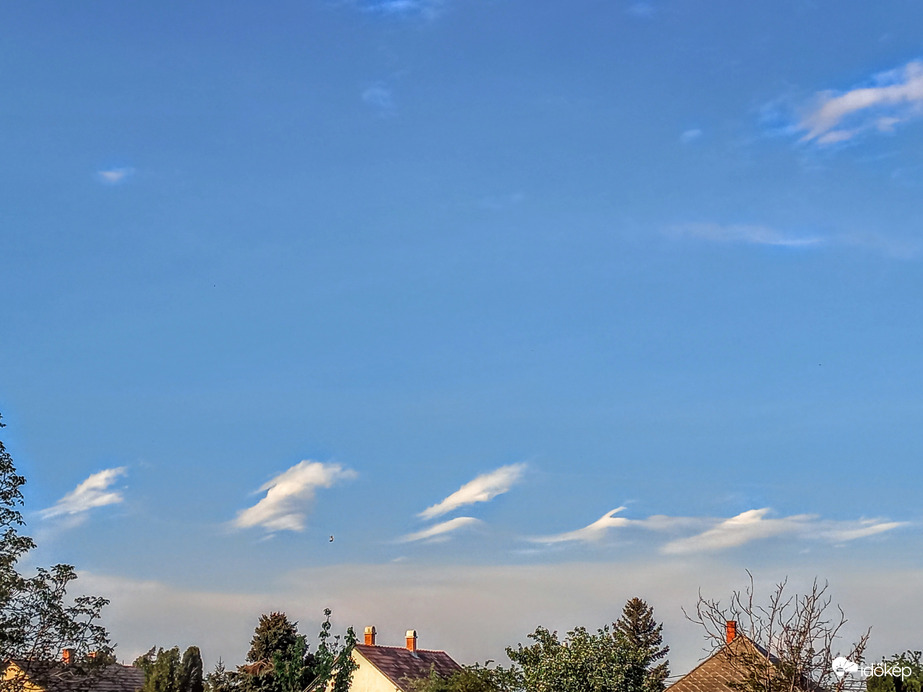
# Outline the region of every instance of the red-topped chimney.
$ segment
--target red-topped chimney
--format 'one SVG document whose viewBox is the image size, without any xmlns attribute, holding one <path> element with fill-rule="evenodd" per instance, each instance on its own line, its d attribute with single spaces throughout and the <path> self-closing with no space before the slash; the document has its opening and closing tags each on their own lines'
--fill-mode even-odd
<svg viewBox="0 0 923 692">
<path fill-rule="evenodd" d="M 376 628 L 373 626 L 367 626 L 364 631 L 364 635 L 365 645 L 372 646 L 376 646 Z"/>
<path fill-rule="evenodd" d="M 406 633 L 406 648 L 412 652 L 416 652 L 417 648 L 417 632 L 414 630 L 408 630 Z"/>
<path fill-rule="evenodd" d="M 737 622 L 733 620 L 727 620 L 726 623 L 726 643 L 729 644 L 736 638 L 737 630 Z"/>
</svg>

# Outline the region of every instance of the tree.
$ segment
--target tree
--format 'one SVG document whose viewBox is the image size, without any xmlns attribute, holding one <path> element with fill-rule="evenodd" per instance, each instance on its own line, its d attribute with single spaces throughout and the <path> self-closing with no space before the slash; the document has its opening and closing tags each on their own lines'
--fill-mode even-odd
<svg viewBox="0 0 923 692">
<path fill-rule="evenodd" d="M 856 663 L 862 662 L 869 635 L 869 629 L 843 652 L 835 648 L 847 619 L 839 606 L 833 606 L 827 583 L 821 584 L 815 579 L 807 593 L 791 595 L 786 579 L 777 584 L 765 602 L 757 602 L 752 574 L 748 572 L 749 584 L 743 591 L 733 591 L 727 606 L 699 595 L 695 613 L 686 617 L 701 626 L 712 649 L 724 651 L 739 679 L 728 684 L 741 692 L 815 692 L 819 689 L 841 691 L 846 680 L 837 678 L 832 667 L 833 659 L 841 655 Z M 742 645 L 727 644 L 727 625 L 729 621 L 739 622 L 745 631 L 745 636 L 737 636 Z"/>
<path fill-rule="evenodd" d="M 559 640 L 556 632 L 552 632 L 541 626 L 528 636 L 536 643 L 527 647 L 507 648 L 508 657 L 521 667 L 521 682 L 524 688 L 532 692 L 637 692 L 631 685 L 631 679 L 628 674 L 632 664 L 631 653 L 619 638 L 606 626 L 594 634 L 579 626 L 568 633 L 564 641 Z"/>
<path fill-rule="evenodd" d="M 206 675 L 205 680 L 205 688 L 207 692 L 235 692 L 239 686 L 239 680 L 237 674 L 232 671 L 227 671 L 222 659 L 219 658 L 213 671 Z"/>
<path fill-rule="evenodd" d="M 98 596 L 68 597 L 68 588 L 77 577 L 75 569 L 69 565 L 59 564 L 49 568 L 39 568 L 30 576 L 23 575 L 17 569 L 19 561 L 36 546 L 32 539 L 19 533 L 24 524 L 20 509 L 23 505 L 22 487 L 26 479 L 17 473 L 12 458 L 0 440 L 0 660 L 57 661 L 65 648 L 71 650 L 73 664 L 68 667 L 68 675 L 73 677 L 99 669 L 113 659 L 107 632 L 98 622 L 101 611 L 108 601 Z M 25 682 L 20 675 L 0 682 L 0 692 L 17 692 Z M 41 685 L 40 674 L 33 672 L 31 682 Z M 0 428 L 5 427 L 0 419 Z"/>
<path fill-rule="evenodd" d="M 919 651 L 907 651 L 901 654 L 897 654 L 882 661 L 882 668 L 892 671 L 889 675 L 875 675 L 868 678 L 866 683 L 868 692 L 923 692 L 923 662 L 921 658 L 923 654 Z"/>
<path fill-rule="evenodd" d="M 191 646 L 184 652 L 180 667 L 178 685 L 178 692 L 204 692 L 203 671 L 203 664 L 200 649 L 195 646 Z"/>
<path fill-rule="evenodd" d="M 325 620 L 321 626 L 316 653 L 309 652 L 305 637 L 297 633 L 297 623 L 290 622 L 284 613 L 273 613 L 261 616 L 251 642 L 251 648 L 247 658 L 251 664 L 239 667 L 236 680 L 241 692 L 309 692 L 326 688 L 328 692 L 347 692 L 352 674 L 356 667 L 350 655 L 357 641 L 351 627 L 341 641 L 340 635 L 332 635 L 329 609 L 325 609 Z"/>
<path fill-rule="evenodd" d="M 353 628 L 349 626 L 342 641 L 339 635 L 332 635 L 331 614 L 330 608 L 324 610 L 325 619 L 321 626 L 321 630 L 318 635 L 318 643 L 317 652 L 314 656 L 313 669 L 314 678 L 305 690 L 309 692 L 313 690 L 328 689 L 328 692 L 348 692 L 353 673 L 358 667 L 351 656 L 353 650 L 357 642 Z"/>
<path fill-rule="evenodd" d="M 624 606 L 622 615 L 613 626 L 616 636 L 620 638 L 631 653 L 632 663 L 627 674 L 632 684 L 632 688 L 644 692 L 664 692 L 665 682 L 669 674 L 669 663 L 665 660 L 670 648 L 663 645 L 662 626 L 654 620 L 653 609 L 642 599 L 635 597 L 628 600 Z"/>
<path fill-rule="evenodd" d="M 142 692 L 204 692 L 203 675 L 203 667 L 200 650 L 195 645 L 187 648 L 181 659 L 178 646 L 167 649 L 153 647 L 146 653 L 135 660 L 132 664 L 145 672 L 145 684 Z"/>
<path fill-rule="evenodd" d="M 297 628 L 297 623 L 290 622 L 285 614 L 280 612 L 274 612 L 261 615 L 252 637 L 249 651 L 247 655 L 247 661 L 251 663 L 266 662 L 271 662 L 276 654 L 285 654 L 295 645 L 298 637 Z"/>
<path fill-rule="evenodd" d="M 181 664 L 179 648 L 175 646 L 169 649 L 158 648 L 154 647 L 145 654 L 134 661 L 134 665 L 142 669 L 145 674 L 145 681 L 143 692 L 180 692 Z"/>
</svg>

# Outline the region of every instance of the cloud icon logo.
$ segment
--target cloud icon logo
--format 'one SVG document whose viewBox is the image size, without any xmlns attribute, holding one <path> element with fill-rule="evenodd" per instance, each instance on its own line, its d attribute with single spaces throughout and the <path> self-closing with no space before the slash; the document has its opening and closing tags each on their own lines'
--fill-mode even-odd
<svg viewBox="0 0 923 692">
<path fill-rule="evenodd" d="M 859 668 L 858 664 L 844 657 L 840 656 L 833 660 L 831 666 L 834 673 L 838 679 L 842 679 L 847 674 L 851 674 L 857 672 Z"/>
</svg>

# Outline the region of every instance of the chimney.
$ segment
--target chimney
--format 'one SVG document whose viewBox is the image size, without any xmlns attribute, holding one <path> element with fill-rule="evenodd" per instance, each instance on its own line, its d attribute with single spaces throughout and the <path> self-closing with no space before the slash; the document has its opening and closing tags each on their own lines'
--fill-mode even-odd
<svg viewBox="0 0 923 692">
<path fill-rule="evenodd" d="M 417 634 L 415 630 L 408 630 L 406 633 L 406 648 L 411 652 L 416 652 L 417 648 Z"/>
<path fill-rule="evenodd" d="M 64 648 L 62 651 L 62 660 L 65 665 L 70 665 L 74 660 L 75 650 L 72 648 Z"/>
<path fill-rule="evenodd" d="M 726 623 L 726 643 L 729 644 L 736 638 L 737 630 L 737 622 L 733 620 L 727 620 Z"/>
<path fill-rule="evenodd" d="M 372 646 L 376 646 L 376 628 L 373 626 L 366 626 L 364 632 L 364 637 L 365 645 Z"/>
</svg>

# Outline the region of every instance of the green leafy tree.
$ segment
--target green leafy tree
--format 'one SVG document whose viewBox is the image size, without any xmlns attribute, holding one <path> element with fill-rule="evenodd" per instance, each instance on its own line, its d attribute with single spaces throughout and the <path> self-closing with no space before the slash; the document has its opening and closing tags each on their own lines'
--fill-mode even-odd
<svg viewBox="0 0 923 692">
<path fill-rule="evenodd" d="M 895 655 L 883 661 L 890 669 L 900 670 L 900 675 L 892 675 L 872 676 L 867 679 L 867 692 L 923 692 L 923 664 L 921 651 L 907 651 L 903 653 Z"/>
<path fill-rule="evenodd" d="M 628 673 L 633 662 L 631 653 L 618 637 L 607 627 L 600 629 L 594 634 L 579 626 L 568 633 L 563 641 L 559 639 L 556 632 L 552 632 L 543 627 L 539 627 L 528 637 L 536 642 L 528 647 L 507 648 L 508 657 L 521 668 L 521 680 L 524 688 L 530 692 L 637 692 L 631 685 L 632 681 Z"/>
<path fill-rule="evenodd" d="M 357 642 L 354 631 L 352 627 L 347 628 L 346 635 L 341 639 L 340 635 L 332 635 L 331 612 L 330 608 L 324 610 L 325 619 L 321 626 L 321 630 L 318 635 L 318 646 L 313 662 L 313 679 L 308 687 L 308 691 L 323 689 L 329 685 L 328 692 L 348 692 L 353 673 L 358 666 L 351 657 L 352 652 Z"/>
<path fill-rule="evenodd" d="M 614 624 L 614 632 L 628 650 L 631 661 L 627 674 L 631 688 L 640 692 L 663 692 L 666 686 L 665 681 L 669 674 L 669 666 L 666 658 L 670 647 L 663 645 L 662 624 L 657 623 L 653 615 L 653 608 L 640 598 L 635 597 L 628 600 L 624 606 L 622 615 Z"/>
<path fill-rule="evenodd" d="M 98 622 L 101 611 L 108 601 L 98 596 L 69 597 L 67 590 L 78 576 L 71 565 L 58 564 L 50 568 L 38 568 L 30 577 L 19 572 L 18 563 L 35 545 L 32 539 L 19 533 L 24 524 L 20 509 L 23 504 L 22 487 L 26 479 L 17 473 L 12 458 L 0 440 L 0 661 L 16 660 L 45 661 L 59 660 L 63 649 L 71 649 L 73 663 L 68 670 L 72 687 L 81 687 L 75 678 L 98 669 L 113 659 L 107 632 Z M 24 681 L 20 676 L 0 681 L 0 692 L 15 692 L 21 689 Z M 32 682 L 42 685 L 41 673 L 33 672 Z M 59 671 L 48 670 L 48 674 L 60 675 Z M 5 427 L 0 419 L 0 428 Z"/>
</svg>

